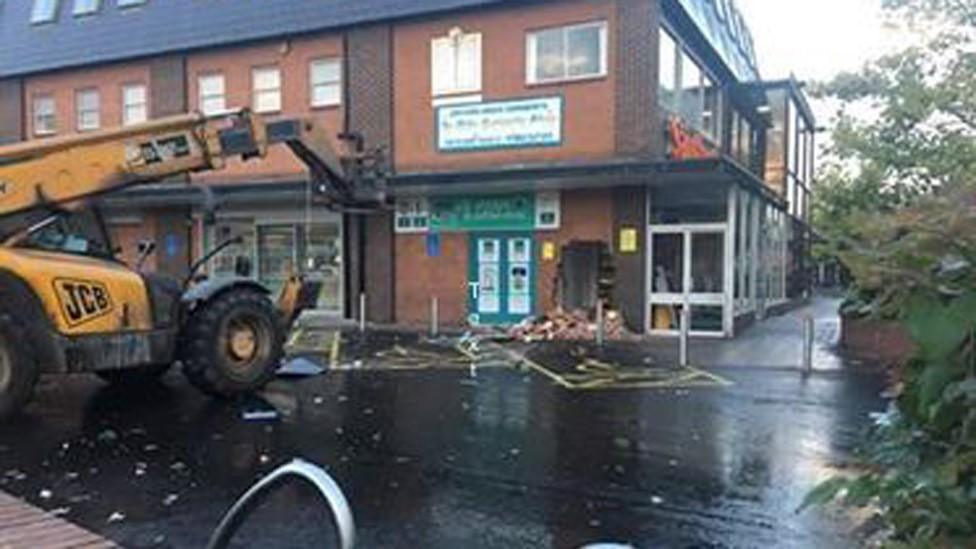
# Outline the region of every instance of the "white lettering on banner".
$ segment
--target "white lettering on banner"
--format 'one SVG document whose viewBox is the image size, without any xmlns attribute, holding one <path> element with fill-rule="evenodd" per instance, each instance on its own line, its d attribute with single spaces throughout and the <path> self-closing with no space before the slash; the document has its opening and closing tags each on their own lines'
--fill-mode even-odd
<svg viewBox="0 0 976 549">
<path fill-rule="evenodd" d="M 563 98 L 559 96 L 508 101 L 442 106 L 436 110 L 438 150 L 448 152 L 476 151 L 487 149 L 556 146 L 562 143 Z"/>
</svg>

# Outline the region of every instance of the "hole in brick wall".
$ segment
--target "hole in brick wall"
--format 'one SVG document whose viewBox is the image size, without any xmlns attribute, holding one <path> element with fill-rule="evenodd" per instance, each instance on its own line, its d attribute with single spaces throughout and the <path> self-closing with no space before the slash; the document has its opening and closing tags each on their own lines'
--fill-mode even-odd
<svg viewBox="0 0 976 549">
<path fill-rule="evenodd" d="M 566 310 L 593 310 L 598 300 L 602 299 L 610 306 L 616 274 L 609 245 L 601 241 L 574 241 L 563 247 L 559 269 L 559 303 Z"/>
</svg>

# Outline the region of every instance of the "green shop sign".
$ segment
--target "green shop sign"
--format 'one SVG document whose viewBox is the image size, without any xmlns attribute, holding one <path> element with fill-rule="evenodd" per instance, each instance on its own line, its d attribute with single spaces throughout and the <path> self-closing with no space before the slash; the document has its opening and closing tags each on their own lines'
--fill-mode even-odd
<svg viewBox="0 0 976 549">
<path fill-rule="evenodd" d="M 532 230 L 535 226 L 535 195 L 530 193 L 477 197 L 432 198 L 430 202 L 430 229 L 436 231 L 508 230 Z"/>
</svg>

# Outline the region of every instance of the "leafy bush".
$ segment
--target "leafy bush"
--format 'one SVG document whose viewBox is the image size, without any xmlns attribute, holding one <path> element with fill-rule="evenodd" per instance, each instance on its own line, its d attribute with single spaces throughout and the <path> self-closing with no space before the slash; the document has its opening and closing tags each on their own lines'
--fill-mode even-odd
<svg viewBox="0 0 976 549">
<path fill-rule="evenodd" d="M 921 201 L 917 206 L 892 215 L 878 216 L 860 225 L 859 244 L 838 252 L 865 294 L 875 296 L 869 307 L 875 315 L 890 315 L 905 322 L 919 350 L 902 375 L 891 409 L 878 418 L 870 440 L 859 458 L 865 472 L 854 477 L 831 478 L 810 492 L 803 507 L 839 499 L 852 506 L 877 505 L 891 530 L 891 547 L 976 547 L 976 192 L 960 192 Z"/>
</svg>

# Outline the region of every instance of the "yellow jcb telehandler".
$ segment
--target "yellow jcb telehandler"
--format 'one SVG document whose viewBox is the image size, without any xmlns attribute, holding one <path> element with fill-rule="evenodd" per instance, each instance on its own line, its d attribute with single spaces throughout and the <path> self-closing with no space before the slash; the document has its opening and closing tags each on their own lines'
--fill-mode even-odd
<svg viewBox="0 0 976 549">
<path fill-rule="evenodd" d="M 246 277 L 201 280 L 192 271 L 185 282 L 142 273 L 118 261 L 92 197 L 169 177 L 221 168 L 227 159 L 263 157 L 271 146 L 288 146 L 307 166 L 317 190 L 329 195 L 331 204 L 354 204 L 357 188 L 348 163 L 338 158 L 321 129 L 302 119 L 267 123 L 243 110 L 216 116 L 187 114 L 124 128 L 28 142 L 0 148 L 0 420 L 25 406 L 41 373 L 94 373 L 114 383 L 161 376 L 178 360 L 191 383 L 210 395 L 232 396 L 260 389 L 274 374 L 279 363 L 285 333 L 301 302 L 302 281 L 297 277 L 284 287 L 276 307 L 267 289 Z"/>
</svg>

